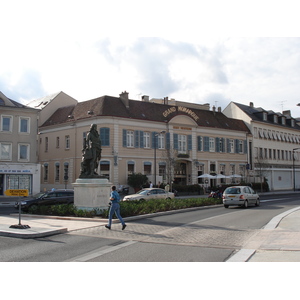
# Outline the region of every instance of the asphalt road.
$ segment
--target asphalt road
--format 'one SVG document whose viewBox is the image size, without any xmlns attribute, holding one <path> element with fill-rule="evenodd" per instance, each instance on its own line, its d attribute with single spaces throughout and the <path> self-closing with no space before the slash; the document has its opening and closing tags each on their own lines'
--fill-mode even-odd
<svg viewBox="0 0 300 300">
<path fill-rule="evenodd" d="M 222 206 L 203 208 L 187 212 L 180 212 L 170 215 L 164 215 L 127 222 L 127 228 L 122 232 L 117 224 L 113 224 L 112 230 L 108 230 L 101 226 L 39 239 L 21 239 L 5 237 L 0 237 L 1 250 L 0 255 L 0 261 L 5 262 L 13 261 L 24 262 L 72 262 L 76 261 L 105 262 L 224 262 L 236 251 L 240 249 L 246 241 L 275 216 L 285 211 L 300 205 L 300 193 L 292 195 L 274 195 L 261 197 L 261 207 L 250 207 L 246 209 L 233 207 L 226 209 Z M 0 209 L 0 214 L 5 213 L 3 205 Z"/>
</svg>

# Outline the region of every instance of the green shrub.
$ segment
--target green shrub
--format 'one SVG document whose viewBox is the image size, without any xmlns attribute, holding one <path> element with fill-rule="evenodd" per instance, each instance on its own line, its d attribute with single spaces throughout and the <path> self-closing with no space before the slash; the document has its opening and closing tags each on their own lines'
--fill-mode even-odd
<svg viewBox="0 0 300 300">
<path fill-rule="evenodd" d="M 126 201 L 120 202 L 120 209 L 122 217 L 126 217 L 153 213 L 158 212 L 167 211 L 186 208 L 197 207 L 208 205 L 214 205 L 222 203 L 222 199 L 214 198 L 188 198 L 184 199 L 176 198 L 171 200 L 159 199 L 154 199 L 146 201 L 138 201 L 140 200 L 132 201 Z M 109 209 L 103 211 L 102 216 L 104 218 L 108 218 Z M 113 217 L 116 218 L 116 216 Z"/>
<path fill-rule="evenodd" d="M 120 202 L 120 208 L 122 217 L 126 217 L 153 213 L 173 210 L 186 208 L 220 204 L 222 203 L 222 199 L 214 198 L 187 198 L 183 199 L 179 198 L 175 198 L 170 200 L 162 199 L 154 199 L 146 201 L 134 200 L 136 201 L 124 201 Z M 63 205 L 41 206 L 35 206 L 29 209 L 28 213 L 33 214 L 47 215 L 66 216 L 71 216 L 91 218 L 95 217 L 96 215 L 100 215 L 104 218 L 108 218 L 109 209 L 99 209 L 89 210 L 77 209 L 74 205 L 70 204 L 61 204 Z"/>
</svg>

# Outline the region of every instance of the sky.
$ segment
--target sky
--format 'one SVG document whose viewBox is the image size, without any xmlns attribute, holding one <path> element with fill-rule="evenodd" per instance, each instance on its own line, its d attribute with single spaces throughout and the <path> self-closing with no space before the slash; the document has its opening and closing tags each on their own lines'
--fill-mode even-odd
<svg viewBox="0 0 300 300">
<path fill-rule="evenodd" d="M 297 1 L 267 1 L 220 0 L 200 1 L 189 0 L 183 1 L 155 0 L 151 1 L 117 0 L 104 1 L 34 0 L 0 0 L 2 25 L 0 29 L 1 36 L 0 59 L 0 89 L 7 97 L 24 104 L 41 97 L 62 91 L 79 101 L 83 101 L 107 95 L 118 97 L 120 93 L 126 90 L 129 94 L 130 99 L 140 100 L 142 95 L 148 95 L 150 99 L 167 97 L 182 101 L 202 104 L 206 103 L 223 109 L 232 101 L 249 105 L 253 101 L 254 106 L 277 112 L 290 109 L 293 117 L 300 117 L 300 109 L 297 105 L 300 101 L 300 42 Z"/>
</svg>

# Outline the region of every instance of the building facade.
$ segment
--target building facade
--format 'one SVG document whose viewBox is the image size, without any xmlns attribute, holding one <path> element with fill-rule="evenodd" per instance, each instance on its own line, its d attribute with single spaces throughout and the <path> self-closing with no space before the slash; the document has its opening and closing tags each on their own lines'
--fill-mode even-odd
<svg viewBox="0 0 300 300">
<path fill-rule="evenodd" d="M 38 121 L 38 110 L 28 107 L 10 99 L 0 92 L 0 146 L 0 197 L 4 195 L 6 189 L 28 189 L 30 194 L 40 192 L 40 165 L 38 162 L 38 147 L 37 143 Z"/>
<path fill-rule="evenodd" d="M 145 174 L 156 186 L 160 182 L 169 183 L 214 185 L 231 181 L 231 179 L 206 180 L 197 177 L 204 173 L 229 175 L 236 174 L 246 177 L 248 162 L 248 143 L 252 138 L 249 130 L 243 121 L 227 117 L 218 109 L 209 110 L 209 106 L 164 99 L 160 101 L 156 99 L 150 100 L 148 96 L 143 96 L 141 101 L 129 99 L 128 92 L 122 92 L 119 97 L 106 96 L 59 108 L 39 127 L 39 160 L 41 164 L 41 188 L 46 189 L 54 187 L 69 187 L 79 177 L 82 157 L 83 140 L 92 124 L 96 124 L 99 132 L 102 144 L 102 154 L 98 173 L 107 177 L 114 185 L 125 185 L 128 177 L 132 172 Z"/>
<path fill-rule="evenodd" d="M 270 190 L 281 190 L 300 189 L 300 184 L 299 154 L 300 148 L 300 127 L 297 123 L 296 119 L 291 117 L 290 111 L 286 111 L 281 113 L 254 107 L 253 103 L 250 103 L 249 106 L 232 102 L 222 112 L 228 117 L 243 120 L 251 132 L 253 137 L 252 141 L 249 145 L 249 154 L 250 174 L 259 179 L 265 177 L 268 182 Z"/>
</svg>

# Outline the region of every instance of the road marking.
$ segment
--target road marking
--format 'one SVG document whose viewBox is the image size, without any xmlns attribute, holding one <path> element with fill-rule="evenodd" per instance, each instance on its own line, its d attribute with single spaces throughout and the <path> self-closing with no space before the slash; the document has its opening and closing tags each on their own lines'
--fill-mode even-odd
<svg viewBox="0 0 300 300">
<path fill-rule="evenodd" d="M 257 249 L 241 249 L 235 254 L 229 258 L 226 262 L 245 262 L 249 260 L 254 253 L 255 255 L 255 253 Z M 300 209 L 300 205 L 299 207 L 294 208 L 284 212 L 276 216 L 269 221 L 261 230 L 274 230 L 278 225 L 283 218 L 291 213 Z"/>
<path fill-rule="evenodd" d="M 229 258 L 226 262 L 246 262 L 256 251 L 256 249 L 241 249 L 235 254 Z"/>
<path fill-rule="evenodd" d="M 66 261 L 68 262 L 85 262 L 92 259 L 103 255 L 120 249 L 134 244 L 138 242 L 136 241 L 129 241 L 118 245 L 113 246 L 109 246 L 103 247 L 99 249 L 95 250 L 73 258 L 69 260 Z"/>
</svg>

